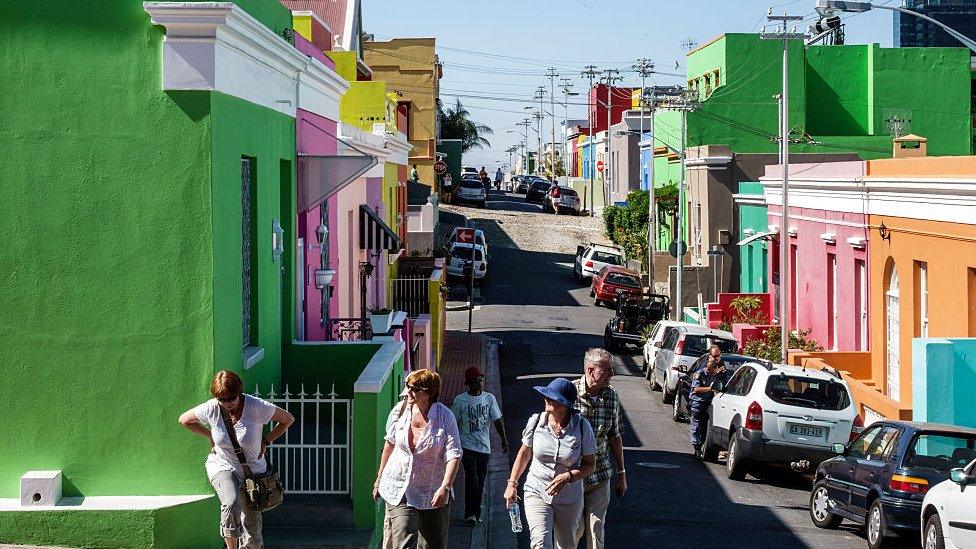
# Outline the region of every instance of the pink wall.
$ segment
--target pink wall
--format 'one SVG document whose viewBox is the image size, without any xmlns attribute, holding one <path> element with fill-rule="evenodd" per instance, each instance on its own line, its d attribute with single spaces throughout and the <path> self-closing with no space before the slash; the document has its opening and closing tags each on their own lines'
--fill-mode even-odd
<svg viewBox="0 0 976 549">
<path fill-rule="evenodd" d="M 386 253 L 382 253 L 378 258 L 371 251 L 369 259 L 376 267 L 369 283 L 369 288 L 367 296 L 367 307 L 381 308 L 386 306 L 386 292 L 385 283 L 389 266 Z M 381 218 L 385 218 L 385 212 L 383 200 L 383 177 L 366 177 L 366 203 Z"/>
<path fill-rule="evenodd" d="M 334 70 L 336 65 L 333 60 L 322 53 L 322 49 L 331 50 L 330 44 L 327 44 L 324 48 L 310 42 L 296 32 L 293 35 L 295 46 L 298 50 L 306 55 L 316 58 L 328 67 Z"/>
</svg>

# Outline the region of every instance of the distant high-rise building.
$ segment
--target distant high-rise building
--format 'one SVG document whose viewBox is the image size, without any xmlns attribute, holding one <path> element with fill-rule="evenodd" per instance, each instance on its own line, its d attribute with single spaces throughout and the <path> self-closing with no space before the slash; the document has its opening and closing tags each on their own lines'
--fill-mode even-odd
<svg viewBox="0 0 976 549">
<path fill-rule="evenodd" d="M 907 9 L 926 15 L 946 25 L 968 37 L 976 39 L 976 0 L 905 0 L 904 4 Z M 895 12 L 894 17 L 894 46 L 899 47 L 962 47 L 961 43 L 937 26 L 920 18 Z"/>
</svg>

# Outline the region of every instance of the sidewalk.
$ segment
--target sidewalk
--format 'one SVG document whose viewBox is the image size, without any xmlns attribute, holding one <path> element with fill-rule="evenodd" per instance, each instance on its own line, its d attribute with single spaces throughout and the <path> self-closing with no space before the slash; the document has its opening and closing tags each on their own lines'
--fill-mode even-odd
<svg viewBox="0 0 976 549">
<path fill-rule="evenodd" d="M 491 433 L 493 451 L 489 463 L 485 492 L 483 496 L 483 524 L 470 527 L 463 523 L 464 491 L 463 469 L 457 476 L 454 487 L 455 499 L 452 504 L 448 547 L 463 549 L 508 548 L 518 547 L 516 535 L 511 531 L 508 513 L 501 496 L 504 491 L 509 472 L 509 456 L 500 452 L 501 441 L 493 427 Z M 484 390 L 492 393 L 503 410 L 498 362 L 498 341 L 479 334 L 456 331 L 447 331 L 443 359 L 438 371 L 442 377 L 442 401 L 449 406 L 453 402 L 454 396 L 466 390 L 463 383 L 463 371 L 471 366 L 478 366 L 485 375 Z"/>
</svg>

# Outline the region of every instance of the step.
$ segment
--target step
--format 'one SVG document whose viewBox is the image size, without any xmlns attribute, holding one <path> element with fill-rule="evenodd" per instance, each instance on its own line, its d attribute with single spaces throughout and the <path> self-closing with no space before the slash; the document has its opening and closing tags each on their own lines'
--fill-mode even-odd
<svg viewBox="0 0 976 549">
<path fill-rule="evenodd" d="M 332 528 L 343 529 L 352 529 L 354 525 L 352 503 L 349 495 L 325 495 L 287 494 L 284 503 L 280 506 L 263 514 L 265 527 L 283 529 L 298 528 L 302 529 L 318 527 L 322 525 L 328 525 Z"/>
<path fill-rule="evenodd" d="M 373 531 L 368 529 L 318 527 L 301 528 L 297 527 L 284 528 L 272 527 L 264 527 L 263 532 L 264 545 L 266 549 L 312 549 L 316 548 L 341 549 L 365 549 L 369 547 Z"/>
</svg>

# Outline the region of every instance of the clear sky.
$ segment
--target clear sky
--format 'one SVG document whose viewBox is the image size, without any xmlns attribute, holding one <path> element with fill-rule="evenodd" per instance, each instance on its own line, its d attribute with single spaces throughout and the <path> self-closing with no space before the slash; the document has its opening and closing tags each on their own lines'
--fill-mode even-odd
<svg viewBox="0 0 976 549">
<path fill-rule="evenodd" d="M 651 58 L 658 71 L 685 74 L 684 57 L 688 42 L 703 43 L 724 32 L 759 32 L 768 9 L 807 17 L 801 24 L 803 29 L 815 21 L 814 0 L 643 0 L 412 0 L 362 0 L 364 30 L 382 40 L 398 37 L 437 37 L 438 55 L 445 66 L 440 95 L 446 106 L 457 98 L 449 94 L 477 96 L 460 98 L 475 120 L 494 128 L 490 149 L 466 152 L 464 163 L 493 168 L 508 160 L 505 149 L 522 139 L 522 128 L 514 125 L 528 114 L 535 88 L 543 84 L 549 90 L 548 67 L 553 66 L 558 74 L 572 80 L 576 92 L 584 92 L 586 85 L 580 74 L 584 65 L 619 69 L 625 86 L 639 86 L 640 82 L 631 66 L 638 57 Z M 892 12 L 880 10 L 856 15 L 845 15 L 847 44 L 879 43 L 890 48 L 892 41 Z M 685 79 L 655 74 L 647 84 L 681 84 Z M 586 118 L 583 105 L 569 105 L 569 118 Z M 543 140 L 550 139 L 551 123 L 548 117 L 543 124 Z M 557 128 L 565 109 L 556 104 Z M 535 148 L 535 132 L 529 129 L 530 147 Z M 563 100 L 557 77 L 556 101 Z M 584 103 L 582 97 L 570 98 L 570 103 Z M 544 109 L 549 110 L 548 94 Z"/>
</svg>

